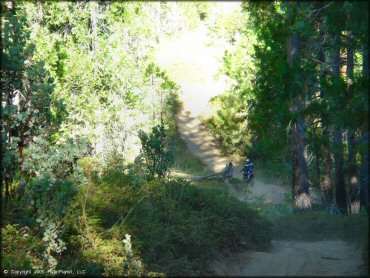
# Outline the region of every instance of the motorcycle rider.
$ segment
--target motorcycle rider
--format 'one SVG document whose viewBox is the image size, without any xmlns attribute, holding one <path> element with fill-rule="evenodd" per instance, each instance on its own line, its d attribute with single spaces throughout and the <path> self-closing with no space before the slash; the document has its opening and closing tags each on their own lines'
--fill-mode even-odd
<svg viewBox="0 0 370 278">
<path fill-rule="evenodd" d="M 248 178 L 249 175 L 251 180 L 254 176 L 254 173 L 253 172 L 254 166 L 250 159 L 246 159 L 246 163 L 241 170 L 242 173 L 243 171 L 243 180 Z"/>
<path fill-rule="evenodd" d="M 226 166 L 223 172 L 223 178 L 227 181 L 228 181 L 232 178 L 233 174 L 233 164 L 230 160 L 226 165 Z"/>
</svg>

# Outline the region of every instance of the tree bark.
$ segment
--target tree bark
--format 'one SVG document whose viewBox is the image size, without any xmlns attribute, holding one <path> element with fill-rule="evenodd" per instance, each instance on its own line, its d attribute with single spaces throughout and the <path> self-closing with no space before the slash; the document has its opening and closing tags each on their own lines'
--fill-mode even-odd
<svg viewBox="0 0 370 278">
<path fill-rule="evenodd" d="M 311 208 L 311 199 L 309 193 L 308 171 L 307 162 L 304 154 L 306 146 L 305 129 L 306 124 L 303 116 L 301 113 L 304 108 L 303 99 L 304 101 L 304 96 L 302 97 L 301 93 L 296 93 L 291 102 L 291 111 L 297 114 L 297 118 L 293 120 L 292 127 L 292 175 L 293 173 L 292 182 L 293 192 L 295 199 L 295 210 L 300 212 L 305 211 Z M 297 70 L 295 66 L 299 63 L 299 59 L 301 52 L 301 37 L 299 32 L 295 31 L 287 38 L 287 60 L 291 70 Z M 296 2 L 297 3 L 288 3 L 288 8 L 296 8 L 292 5 L 299 7 L 300 3 Z M 294 90 L 298 90 L 296 87 Z"/>
<path fill-rule="evenodd" d="M 315 165 L 316 169 L 317 181 L 319 182 L 321 177 L 320 164 L 320 158 L 319 154 L 316 154 L 315 159 Z"/>
<path fill-rule="evenodd" d="M 5 67 L 5 69 L 2 69 L 2 72 L 5 73 L 2 77 L 3 79 L 5 75 L 6 82 L 2 82 L 2 102 L 3 100 L 3 96 L 6 97 L 5 101 L 8 106 L 13 104 L 14 93 L 17 89 L 15 85 L 17 78 L 17 73 L 14 69 L 10 71 L 9 67 Z M 0 192 L 1 198 L 3 193 L 3 187 L 5 184 L 5 200 L 4 204 L 6 208 L 10 200 L 10 188 L 11 180 L 14 175 L 14 169 L 10 169 L 10 167 L 5 168 L 2 164 L 2 168 L 0 169 L 1 175 L 1 194 Z M 16 9 L 14 0 L 6 1 L 6 9 L 11 15 L 13 18 L 16 14 Z M 16 128 L 10 128 L 7 130 L 2 127 L 2 131 L 6 134 L 6 141 L 11 143 L 11 136 L 16 132 Z M 4 149 L 1 149 L 2 154 Z M 3 87 L 4 83 L 7 85 Z"/>
<path fill-rule="evenodd" d="M 368 188 L 369 184 L 369 160 L 368 156 L 369 148 L 369 134 L 368 130 L 363 132 L 362 140 L 362 144 L 365 146 L 362 154 L 361 163 L 361 176 L 360 174 L 361 182 L 361 188 L 360 192 L 361 200 L 362 205 L 364 206 L 367 212 L 369 212 L 369 201 L 368 203 L 369 197 L 369 192 Z"/>
<path fill-rule="evenodd" d="M 352 214 L 359 213 L 359 193 L 358 170 L 356 162 L 356 140 L 355 133 L 353 128 L 350 128 L 348 132 L 348 163 L 349 185 L 349 199 L 351 211 Z"/>
<path fill-rule="evenodd" d="M 362 126 L 361 151 L 361 169 L 360 178 L 361 188 L 360 192 L 361 200 L 362 205 L 366 208 L 367 212 L 369 212 L 369 192 L 368 188 L 369 184 L 369 159 L 368 155 L 369 151 L 369 129 L 368 120 L 365 114 L 365 118 Z M 369 84 L 369 79 L 368 56 L 368 49 L 367 45 L 363 45 L 363 64 L 362 71 L 365 84 Z M 368 91 L 367 93 L 368 86 L 365 86 L 365 93 L 364 91 L 365 99 L 365 103 L 368 103 Z"/>
<path fill-rule="evenodd" d="M 327 103 L 322 86 L 320 84 L 320 97 L 324 104 L 324 106 L 321 112 L 322 134 L 323 142 L 323 161 L 324 167 L 323 176 L 320 182 L 320 184 L 322 203 L 325 206 L 329 206 L 333 201 L 333 181 L 332 176 L 333 170 L 332 149 L 330 143 L 330 129 L 329 118 L 327 112 Z M 320 69 L 319 78 L 320 82 L 326 78 L 326 72 L 325 66 L 326 62 L 324 50 L 324 45 L 319 45 L 318 54 L 318 60 L 320 63 Z M 324 36 L 323 25 L 323 18 L 318 17 L 319 39 L 320 39 Z M 317 9 L 321 8 L 324 4 L 321 2 L 317 2 Z"/>
<path fill-rule="evenodd" d="M 343 131 L 339 123 L 338 122 L 333 125 L 335 125 L 333 134 L 334 140 L 333 144 L 334 160 L 335 175 L 336 199 L 337 204 L 343 213 L 346 213 L 347 211 L 346 193 L 344 175 L 344 153 L 342 133 Z M 339 33 L 334 36 L 333 44 L 332 70 L 334 78 L 340 78 L 340 37 Z"/>
<path fill-rule="evenodd" d="M 356 127 L 352 126 L 348 130 L 348 163 L 349 185 L 349 197 L 350 209 L 352 214 L 359 213 L 359 197 L 358 170 L 356 160 Z M 349 100 L 353 99 L 353 88 L 354 58 L 354 52 L 352 40 L 352 32 L 348 30 L 346 39 L 347 51 L 347 67 L 346 71 L 347 79 L 347 93 Z M 349 103 L 351 104 L 351 100 Z"/>
<path fill-rule="evenodd" d="M 88 19 L 88 24 L 90 32 L 90 37 L 91 35 L 89 46 L 90 54 L 92 55 L 96 49 L 97 28 L 98 26 L 97 12 L 98 6 L 99 4 L 89 0 L 88 2 L 90 9 L 90 16 Z"/>
<path fill-rule="evenodd" d="M 320 182 L 321 194 L 322 202 L 324 206 L 330 205 L 333 201 L 333 182 L 332 178 L 333 166 L 333 161 L 331 156 L 332 150 L 330 144 L 330 131 L 329 120 L 326 111 L 327 108 L 325 104 L 324 110 L 321 114 L 321 121 L 323 130 L 322 132 L 322 136 L 325 142 L 323 147 L 324 153 L 324 172 L 322 182 Z M 319 54 L 319 61 L 324 62 L 319 66 L 321 67 L 320 72 L 320 81 L 325 78 L 325 72 L 323 68 L 325 61 L 325 55 L 322 47 L 320 47 Z M 320 85 L 320 96 L 323 101 L 325 101 L 324 91 Z"/>
</svg>

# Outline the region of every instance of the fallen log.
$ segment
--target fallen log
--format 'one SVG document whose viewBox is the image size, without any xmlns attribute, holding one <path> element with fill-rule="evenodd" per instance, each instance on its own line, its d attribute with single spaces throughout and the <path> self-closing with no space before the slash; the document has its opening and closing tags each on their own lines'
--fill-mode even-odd
<svg viewBox="0 0 370 278">
<path fill-rule="evenodd" d="M 226 167 L 219 172 L 217 173 L 205 176 L 192 176 L 191 179 L 194 180 L 203 180 L 218 179 L 222 179 L 228 181 L 233 175 L 233 166 L 232 162 L 228 162 L 226 165 Z"/>
</svg>

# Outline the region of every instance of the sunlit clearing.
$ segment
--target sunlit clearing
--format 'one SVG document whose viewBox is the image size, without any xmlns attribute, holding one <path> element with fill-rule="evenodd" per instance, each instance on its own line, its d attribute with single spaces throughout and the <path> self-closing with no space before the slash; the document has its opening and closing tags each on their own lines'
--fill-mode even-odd
<svg viewBox="0 0 370 278">
<path fill-rule="evenodd" d="M 216 96 L 225 91 L 226 85 L 226 76 L 222 75 L 216 79 L 216 76 L 222 64 L 222 58 L 226 48 L 226 43 L 224 40 L 211 38 L 204 22 L 198 29 L 185 32 L 178 38 L 168 38 L 160 43 L 155 53 L 156 60 L 159 66 L 166 70 L 171 78 L 177 82 L 181 87 L 181 97 L 184 104 L 184 109 L 190 112 L 192 116 L 198 116 L 201 114 L 206 117 L 213 113 L 215 109 L 209 106 L 209 102 L 212 97 Z M 234 11 L 238 8 L 240 8 L 241 2 L 215 2 L 210 5 L 214 5 L 212 10 L 216 18 Z"/>
</svg>

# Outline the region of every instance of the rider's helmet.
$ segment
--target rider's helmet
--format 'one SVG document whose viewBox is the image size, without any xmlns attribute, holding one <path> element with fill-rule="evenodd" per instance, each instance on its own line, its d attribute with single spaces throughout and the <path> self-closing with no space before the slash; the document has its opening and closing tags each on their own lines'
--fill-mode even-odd
<svg viewBox="0 0 370 278">
<path fill-rule="evenodd" d="M 250 159 L 246 159 L 246 164 L 247 164 L 251 163 Z"/>
</svg>

